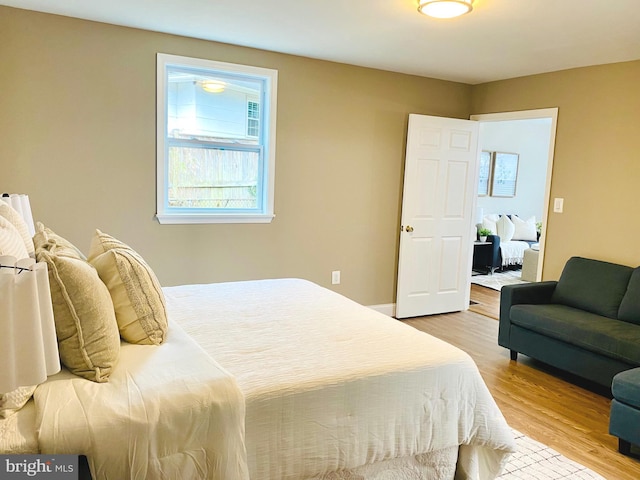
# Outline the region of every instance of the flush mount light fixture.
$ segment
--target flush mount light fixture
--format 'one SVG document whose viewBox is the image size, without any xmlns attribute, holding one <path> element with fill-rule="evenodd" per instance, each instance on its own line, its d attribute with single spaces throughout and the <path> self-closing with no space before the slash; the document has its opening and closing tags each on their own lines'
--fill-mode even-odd
<svg viewBox="0 0 640 480">
<path fill-rule="evenodd" d="M 418 11 L 426 15 L 437 18 L 451 18 L 463 15 L 470 12 L 473 8 L 472 4 L 474 0 L 418 0 Z"/>
<path fill-rule="evenodd" d="M 224 91 L 226 86 L 225 82 L 218 80 L 204 80 L 201 84 L 204 91 L 211 93 L 220 93 Z"/>
</svg>

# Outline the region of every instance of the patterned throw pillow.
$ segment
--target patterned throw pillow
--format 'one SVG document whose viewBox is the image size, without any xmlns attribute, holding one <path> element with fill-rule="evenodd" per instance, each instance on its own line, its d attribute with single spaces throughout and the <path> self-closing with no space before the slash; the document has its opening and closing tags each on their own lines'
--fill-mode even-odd
<svg viewBox="0 0 640 480">
<path fill-rule="evenodd" d="M 5 256 L 11 256 L 20 259 L 27 258 L 29 255 L 25 246 L 24 242 L 15 226 L 4 217 L 0 216 L 0 255 Z"/>
<path fill-rule="evenodd" d="M 28 226 L 22 217 L 12 206 L 1 200 L 0 201 L 0 215 L 10 222 L 16 229 L 19 233 L 24 243 L 28 256 L 35 257 L 35 252 L 34 245 L 31 235 L 30 237 Z"/>
<path fill-rule="evenodd" d="M 55 249 L 55 254 L 59 256 L 65 256 L 79 259 L 86 260 L 85 256 L 76 246 L 66 239 L 57 234 L 40 222 L 36 222 L 36 232 L 33 238 L 36 254 L 40 250 L 50 250 Z"/>
<path fill-rule="evenodd" d="M 12 415 L 24 406 L 34 393 L 36 386 L 23 386 L 25 387 L 20 387 L 10 392 L 2 394 L 0 392 L 0 418 L 7 418 Z"/>
<path fill-rule="evenodd" d="M 96 269 L 100 277 L 110 291 L 121 337 L 129 343 L 158 345 L 164 342 L 167 330 L 167 318 L 164 296 L 159 281 L 152 270 L 138 253 L 125 244 L 97 229 L 90 246 L 89 261 Z"/>
</svg>

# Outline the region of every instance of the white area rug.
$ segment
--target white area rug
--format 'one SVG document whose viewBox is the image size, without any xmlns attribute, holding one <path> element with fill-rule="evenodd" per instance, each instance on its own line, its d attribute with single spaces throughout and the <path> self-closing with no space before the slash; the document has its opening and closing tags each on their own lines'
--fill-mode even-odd
<svg viewBox="0 0 640 480">
<path fill-rule="evenodd" d="M 584 480 L 606 480 L 602 476 L 562 455 L 556 451 L 514 430 L 514 436 L 516 441 L 517 451 L 511 457 L 502 474 L 497 479 L 504 480 L 552 480 L 561 479 Z"/>
<path fill-rule="evenodd" d="M 504 272 L 495 273 L 491 275 L 472 275 L 471 279 L 471 283 L 477 284 L 489 288 L 500 291 L 503 285 L 529 283 L 521 280 L 521 270 L 508 270 Z"/>
</svg>

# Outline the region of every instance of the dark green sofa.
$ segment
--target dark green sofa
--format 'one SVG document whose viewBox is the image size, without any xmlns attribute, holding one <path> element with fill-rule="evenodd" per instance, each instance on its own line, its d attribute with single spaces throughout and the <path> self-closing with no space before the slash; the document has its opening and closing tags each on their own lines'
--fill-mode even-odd
<svg viewBox="0 0 640 480">
<path fill-rule="evenodd" d="M 517 354 L 521 353 L 551 365 L 610 388 L 613 376 L 622 371 L 640 366 L 640 269 L 581 257 L 572 257 L 565 266 L 559 281 L 550 281 L 504 286 L 501 292 L 498 344 L 511 350 L 511 359 L 516 360 Z"/>
</svg>

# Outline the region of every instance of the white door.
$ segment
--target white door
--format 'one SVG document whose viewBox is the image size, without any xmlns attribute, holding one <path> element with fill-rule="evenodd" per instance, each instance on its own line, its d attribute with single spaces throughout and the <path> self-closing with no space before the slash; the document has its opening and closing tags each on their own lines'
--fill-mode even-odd
<svg viewBox="0 0 640 480">
<path fill-rule="evenodd" d="M 396 318 L 403 318 L 464 310 L 468 309 L 470 292 L 470 278 L 475 230 L 473 220 L 474 200 L 477 188 L 477 157 L 478 123 L 474 121 L 411 114 L 409 117 L 402 210 L 396 307 Z"/>
</svg>

